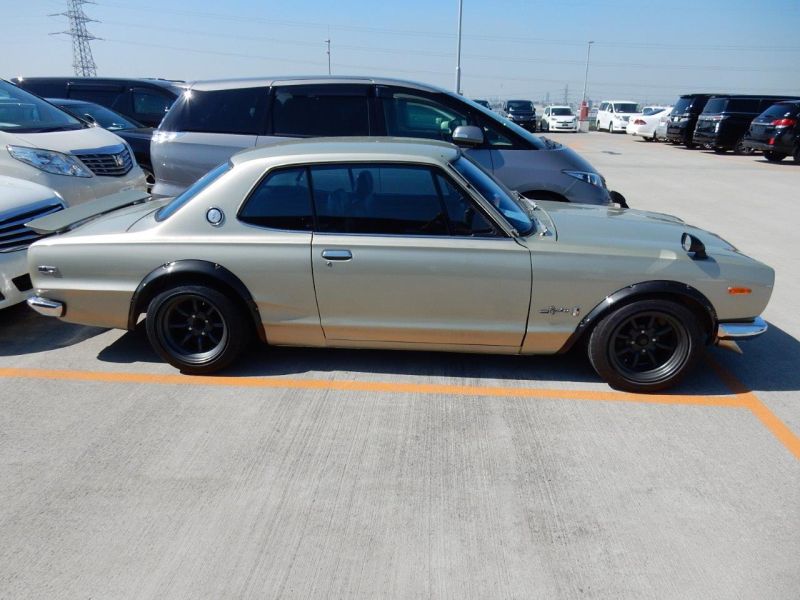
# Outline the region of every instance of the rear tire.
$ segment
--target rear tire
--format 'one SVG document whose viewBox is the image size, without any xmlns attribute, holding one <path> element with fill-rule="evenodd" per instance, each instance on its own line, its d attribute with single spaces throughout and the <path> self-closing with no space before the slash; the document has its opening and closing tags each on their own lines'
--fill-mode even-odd
<svg viewBox="0 0 800 600">
<path fill-rule="evenodd" d="M 677 384 L 696 364 L 701 354 L 703 343 L 703 333 L 697 318 L 690 310 L 675 302 L 664 300 L 641 300 L 619 308 L 602 319 L 591 333 L 588 345 L 588 357 L 597 374 L 615 388 L 627 391 L 644 393 L 661 391 Z"/>
<path fill-rule="evenodd" d="M 752 148 L 744 146 L 743 139 L 744 138 L 740 138 L 736 143 L 733 149 L 734 154 L 739 155 L 752 155 L 754 151 Z"/>
<path fill-rule="evenodd" d="M 793 155 L 793 159 L 795 163 L 800 165 L 800 145 L 798 145 L 797 147 L 796 145 Z"/>
<path fill-rule="evenodd" d="M 610 134 L 614 134 L 615 132 L 614 126 L 612 121 L 609 122 L 608 131 Z"/>
<path fill-rule="evenodd" d="M 764 156 L 767 161 L 776 163 L 782 161 L 787 155 L 780 153 L 772 151 L 765 151 Z"/>
<path fill-rule="evenodd" d="M 225 368 L 236 359 L 249 342 L 252 332 L 242 315 L 242 308 L 232 299 L 215 289 L 198 285 L 186 285 L 169 289 L 155 296 L 148 305 L 146 323 L 147 336 L 154 350 L 167 362 L 187 374 L 209 374 Z"/>
</svg>

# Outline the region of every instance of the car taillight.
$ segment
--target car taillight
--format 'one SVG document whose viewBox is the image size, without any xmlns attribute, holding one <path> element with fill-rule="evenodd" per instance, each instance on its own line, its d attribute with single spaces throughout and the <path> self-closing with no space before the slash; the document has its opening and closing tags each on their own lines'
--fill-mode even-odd
<svg viewBox="0 0 800 600">
<path fill-rule="evenodd" d="M 774 137 L 771 137 L 769 140 L 768 144 L 770 145 L 774 145 L 775 139 Z"/>
<path fill-rule="evenodd" d="M 775 120 L 770 124 L 777 127 L 790 127 L 796 125 L 796 120 L 789 118 L 785 118 L 781 119 Z"/>
<path fill-rule="evenodd" d="M 634 125 L 644 125 L 647 123 L 643 120 L 641 119 L 637 119 L 634 121 Z"/>
</svg>

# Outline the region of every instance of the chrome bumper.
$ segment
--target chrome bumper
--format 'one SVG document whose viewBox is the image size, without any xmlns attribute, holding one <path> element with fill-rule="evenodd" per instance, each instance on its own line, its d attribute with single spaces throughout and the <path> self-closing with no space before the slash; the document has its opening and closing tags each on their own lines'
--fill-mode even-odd
<svg viewBox="0 0 800 600">
<path fill-rule="evenodd" d="M 27 304 L 35 311 L 45 316 L 56 317 L 61 317 L 64 313 L 65 305 L 61 302 L 52 300 L 39 296 L 33 296 L 27 300 Z"/>
<path fill-rule="evenodd" d="M 752 322 L 730 323 L 719 323 L 717 338 L 719 340 L 731 340 L 735 341 L 747 339 L 759 336 L 766 332 L 768 328 L 766 321 L 760 317 L 756 317 Z"/>
</svg>

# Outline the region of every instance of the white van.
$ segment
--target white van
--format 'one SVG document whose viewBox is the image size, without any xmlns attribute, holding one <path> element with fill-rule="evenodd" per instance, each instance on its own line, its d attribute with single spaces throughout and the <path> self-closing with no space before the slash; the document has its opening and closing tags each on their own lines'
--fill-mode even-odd
<svg viewBox="0 0 800 600">
<path fill-rule="evenodd" d="M 625 100 L 611 100 L 602 102 L 597 113 L 597 130 L 606 130 L 611 133 L 620 132 L 625 132 L 630 118 L 633 115 L 640 114 L 639 106 L 636 102 Z"/>
<path fill-rule="evenodd" d="M 130 148 L 121 138 L 102 128 L 89 126 L 36 96 L 25 91 L 4 80 L 0 80 L 0 175 L 17 178 L 40 184 L 57 192 L 69 206 L 128 189 L 145 189 L 145 175 L 136 163 Z"/>
</svg>

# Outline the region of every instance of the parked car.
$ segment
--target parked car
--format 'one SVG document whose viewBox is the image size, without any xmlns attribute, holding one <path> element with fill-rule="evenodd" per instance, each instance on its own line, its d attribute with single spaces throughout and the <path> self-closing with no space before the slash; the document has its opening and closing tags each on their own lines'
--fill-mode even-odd
<svg viewBox="0 0 800 600">
<path fill-rule="evenodd" d="M 784 100 L 800 100 L 796 97 L 731 95 L 731 96 L 713 97 L 709 99 L 698 119 L 693 136 L 693 143 L 712 149 L 719 154 L 732 150 L 737 154 L 748 154 L 753 152 L 752 147 L 744 145 L 744 138 L 753 119 L 775 103 Z"/>
<path fill-rule="evenodd" d="M 390 79 L 325 77 L 311 78 L 296 77 L 279 79 L 248 79 L 192 83 L 171 109 L 154 135 L 150 150 L 156 178 L 155 195 L 172 196 L 179 194 L 205 173 L 241 149 L 273 144 L 287 138 L 367 135 L 424 138 L 456 142 L 469 148 L 467 153 L 510 187 L 533 199 L 547 199 L 594 204 L 609 204 L 611 198 L 604 179 L 586 160 L 564 145 L 538 137 L 499 115 L 456 94 L 432 86 Z"/>
<path fill-rule="evenodd" d="M 25 223 L 31 220 L 64 209 L 63 201 L 56 192 L 41 185 L 32 182 L 0 175 L 0 310 L 22 302 L 32 294 L 32 284 L 28 271 L 26 256 L 28 245 L 43 236 L 26 227 Z"/>
<path fill-rule="evenodd" d="M 128 146 L 116 135 L 103 129 L 90 126 L 40 98 L 6 81 L 0 80 L 0 174 L 31 181 L 55 190 L 67 204 L 72 205 L 127 189 L 145 189 L 145 176 L 135 162 Z"/>
<path fill-rule="evenodd" d="M 689 148 L 694 148 L 693 135 L 697 120 L 709 98 L 713 96 L 721 96 L 718 94 L 687 94 L 679 97 L 674 105 L 670 118 L 670 122 L 667 127 L 666 140 L 673 144 L 682 144 Z"/>
<path fill-rule="evenodd" d="M 670 107 L 662 113 L 659 114 L 658 122 L 654 130 L 653 141 L 666 141 L 667 130 L 675 107 Z"/>
<path fill-rule="evenodd" d="M 788 156 L 792 156 L 795 163 L 800 164 L 800 101 L 788 101 L 774 104 L 753 120 L 743 142 L 745 146 L 755 150 L 763 151 L 765 158 L 771 162 L 779 162 Z"/>
<path fill-rule="evenodd" d="M 150 143 L 154 130 L 116 112 L 97 104 L 86 101 L 48 98 L 49 102 L 80 119 L 86 120 L 114 133 L 124 140 L 131 149 L 137 162 L 144 172 L 148 186 L 152 187 L 155 182 L 150 156 Z"/>
<path fill-rule="evenodd" d="M 639 113 L 639 106 L 636 102 L 623 100 L 610 100 L 601 102 L 597 115 L 597 130 L 606 130 L 610 133 L 624 131 L 631 115 Z"/>
<path fill-rule="evenodd" d="M 157 127 L 171 105 L 182 91 L 181 82 L 157 79 L 138 79 L 79 77 L 21 77 L 10 80 L 18 86 L 42 97 L 64 98 L 89 101 L 111 109 L 148 127 Z"/>
<path fill-rule="evenodd" d="M 665 119 L 665 115 L 669 114 L 671 107 L 662 107 L 659 109 L 652 109 L 645 114 L 646 109 L 640 114 L 631 117 L 626 128 L 626 133 L 635 136 L 640 136 L 647 141 L 657 141 L 658 137 L 657 128 L 660 123 Z M 666 128 L 666 121 L 664 121 L 665 125 Z"/>
<path fill-rule="evenodd" d="M 579 128 L 578 118 L 569 106 L 547 106 L 544 110 L 539 125 L 540 131 L 568 131 L 577 132 Z"/>
<path fill-rule="evenodd" d="M 536 111 L 532 102 L 528 100 L 508 100 L 503 103 L 501 111 L 502 116 L 503 116 L 519 126 L 532 132 L 536 132 Z"/>
<path fill-rule="evenodd" d="M 29 224 L 42 233 L 69 232 L 37 241 L 28 252 L 36 293 L 28 304 L 43 314 L 86 325 L 132 329 L 145 312 L 148 339 L 161 358 L 188 374 L 212 373 L 237 360 L 254 332 L 270 345 L 407 349 L 521 354 L 554 354 L 585 340 L 594 370 L 614 387 L 639 392 L 659 391 L 676 383 L 697 362 L 703 346 L 719 339 L 753 337 L 767 328 L 758 315 L 765 309 L 773 288 L 774 270 L 740 253 L 719 237 L 663 214 L 551 202 L 531 203 L 509 190 L 452 144 L 420 140 L 351 139 L 298 141 L 242 152 L 209 173 L 179 197 L 131 207 L 142 195 L 97 201 L 101 211 L 117 210 L 87 221 L 87 210 L 70 209 Z"/>
<path fill-rule="evenodd" d="M 488 109 L 492 109 L 490 104 L 487 100 L 479 99 L 475 99 L 472 101 Z"/>
</svg>

